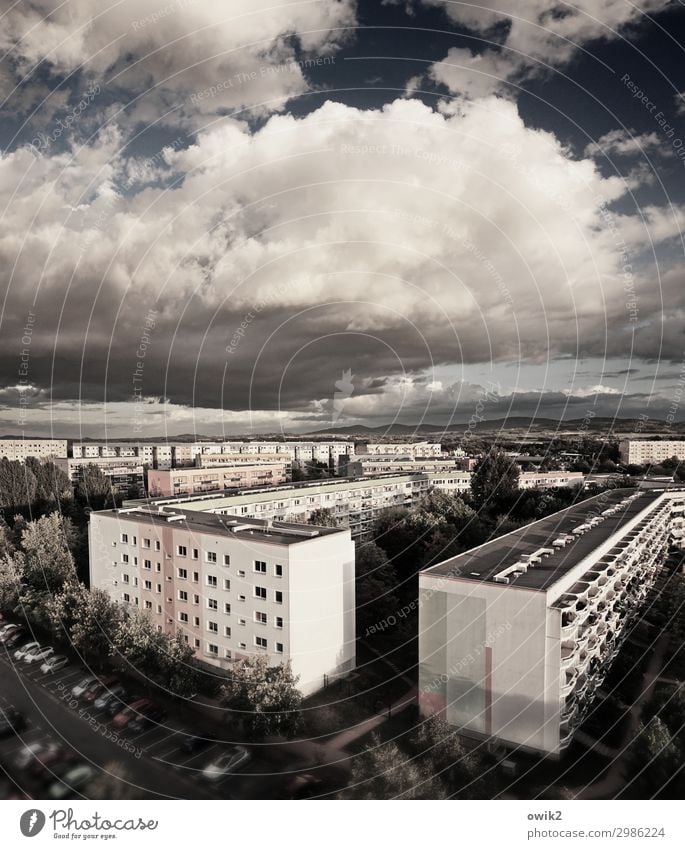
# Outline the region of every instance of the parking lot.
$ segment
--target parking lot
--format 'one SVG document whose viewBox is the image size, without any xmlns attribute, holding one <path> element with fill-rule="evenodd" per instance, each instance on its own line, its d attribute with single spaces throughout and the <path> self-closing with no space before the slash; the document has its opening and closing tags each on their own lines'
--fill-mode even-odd
<svg viewBox="0 0 685 849">
<path fill-rule="evenodd" d="M 188 736 L 197 733 L 173 718 L 166 718 L 137 733 L 117 729 L 108 713 L 73 697 L 72 688 L 91 672 L 84 667 L 72 662 L 55 672 L 42 672 L 38 662 L 29 665 L 13 659 L 13 651 L 0 646 L 0 707 L 17 709 L 25 719 L 25 727 L 0 739 L 0 763 L 14 784 L 8 794 L 44 795 L 59 777 L 48 769 L 38 782 L 33 774 L 36 764 L 23 772 L 16 767 L 15 759 L 28 745 L 50 743 L 57 744 L 74 757 L 76 764 L 90 764 L 99 773 L 113 764 L 121 765 L 127 780 L 121 790 L 123 794 L 152 798 L 221 798 L 242 797 L 253 792 L 255 779 L 264 767 L 252 758 L 228 775 L 211 780 L 202 774 L 206 766 L 224 753 L 233 750 L 231 739 L 201 741 L 202 750 L 188 752 L 183 748 Z M 87 788 L 81 792 L 73 792 L 74 797 L 87 797 Z"/>
</svg>

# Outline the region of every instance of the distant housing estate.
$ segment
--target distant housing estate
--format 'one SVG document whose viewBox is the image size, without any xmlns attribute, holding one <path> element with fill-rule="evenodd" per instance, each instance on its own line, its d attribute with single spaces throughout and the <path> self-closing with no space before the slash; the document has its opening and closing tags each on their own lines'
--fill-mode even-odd
<svg viewBox="0 0 685 849">
<path fill-rule="evenodd" d="M 12 461 L 24 462 L 29 456 L 41 459 L 67 458 L 67 440 L 57 439 L 48 439 L 29 438 L 25 439 L 0 439 L 0 457 Z"/>
<path fill-rule="evenodd" d="M 637 465 L 644 465 L 650 463 L 659 463 L 675 457 L 679 460 L 685 460 L 685 440 L 638 440 L 630 439 L 621 441 L 619 445 L 619 451 L 622 462 Z"/>
</svg>

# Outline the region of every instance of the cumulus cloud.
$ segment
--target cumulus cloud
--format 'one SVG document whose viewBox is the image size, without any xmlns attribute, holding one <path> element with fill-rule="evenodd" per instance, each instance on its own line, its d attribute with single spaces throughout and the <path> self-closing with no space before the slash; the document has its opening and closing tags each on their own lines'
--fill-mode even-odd
<svg viewBox="0 0 685 849">
<path fill-rule="evenodd" d="M 121 135 L 112 127 L 89 146 L 50 156 L 22 148 L 0 159 L 0 203 L 6 211 L 0 254 L 7 296 L 0 337 L 1 385 L 14 386 L 26 351 L 26 378 L 55 400 L 131 403 L 139 393 L 205 409 L 272 411 L 292 418 L 302 411 L 328 419 L 339 374 L 351 369 L 358 386 L 345 415 L 373 416 L 401 409 L 419 410 L 431 395 L 444 411 L 459 405 L 432 375 L 438 365 L 499 361 L 543 363 L 557 357 L 594 356 L 680 356 L 682 350 L 681 269 L 674 267 L 655 284 L 655 267 L 647 251 L 681 232 L 683 213 L 655 207 L 631 214 L 612 212 L 612 203 L 626 199 L 626 185 L 617 177 L 603 177 L 590 159 L 574 160 L 552 134 L 525 127 L 514 104 L 495 97 L 464 104 L 457 114 L 440 113 L 415 100 L 399 100 L 377 111 L 329 103 L 303 117 L 275 115 L 255 132 L 230 119 L 205 131 L 188 147 L 167 147 L 153 162 L 173 178 L 145 182 L 145 172 L 121 152 Z M 35 314 L 29 346 L 21 342 L 28 314 Z"/>
<path fill-rule="evenodd" d="M 334 53 L 356 22 L 354 0 L 307 0 L 293 4 L 290 0 L 231 0 L 231 4 L 193 0 L 116 0 L 106 0 L 95 7 L 90 0 L 74 0 L 60 5 L 48 0 L 27 0 L 21 3 L 1 0 L 0 48 L 8 53 L 18 80 L 29 78 L 39 66 L 48 67 L 53 74 L 67 76 L 79 71 L 111 88 L 134 93 L 134 116 L 140 121 L 158 121 L 167 111 L 176 120 L 202 121 L 202 117 L 245 106 L 265 112 L 281 109 L 287 99 L 307 91 L 306 70 L 319 60 L 334 61 Z"/>
<path fill-rule="evenodd" d="M 424 5 L 443 8 L 449 20 L 477 34 L 491 44 L 479 52 L 458 48 L 450 49 L 444 61 L 435 63 L 428 73 L 435 81 L 444 84 L 451 91 L 467 97 L 475 97 L 494 92 L 510 92 L 509 83 L 520 85 L 532 76 L 543 74 L 564 66 L 581 50 L 591 51 L 592 42 L 601 39 L 612 39 L 624 36 L 629 26 L 641 22 L 645 16 L 658 12 L 669 5 L 670 0 L 645 0 L 639 7 L 623 0 L 578 0 L 574 3 L 551 3 L 547 0 L 490 0 L 486 3 L 460 3 L 449 0 L 420 0 Z"/>
<path fill-rule="evenodd" d="M 664 144 L 656 132 L 638 134 L 631 130 L 615 129 L 603 135 L 598 140 L 587 145 L 585 149 L 585 155 L 592 157 L 649 155 L 652 151 L 656 151 L 666 156 L 672 155 L 672 150 Z"/>
</svg>

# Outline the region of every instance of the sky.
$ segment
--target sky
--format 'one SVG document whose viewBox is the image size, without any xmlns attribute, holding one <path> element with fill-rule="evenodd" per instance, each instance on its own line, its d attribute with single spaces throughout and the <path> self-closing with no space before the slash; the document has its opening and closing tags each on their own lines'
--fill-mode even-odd
<svg viewBox="0 0 685 849">
<path fill-rule="evenodd" d="M 583 0 L 579 2 L 411 0 L 170 0 L 19 0 L 0 0 L 0 304 L 0 434 L 112 438 L 189 434 L 301 433 L 340 426 L 468 422 L 475 411 L 486 419 L 509 415 L 565 419 L 595 416 L 683 420 L 685 380 L 684 264 L 685 178 L 685 8 L 672 0 Z"/>
</svg>

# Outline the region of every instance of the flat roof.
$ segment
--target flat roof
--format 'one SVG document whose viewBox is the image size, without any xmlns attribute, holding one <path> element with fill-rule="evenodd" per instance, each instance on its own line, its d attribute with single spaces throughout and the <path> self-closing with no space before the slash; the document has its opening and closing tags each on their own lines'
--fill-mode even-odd
<svg viewBox="0 0 685 849">
<path fill-rule="evenodd" d="M 315 526 L 295 523 L 279 522 L 241 517 L 189 511 L 188 515 L 180 510 L 163 511 L 137 508 L 121 508 L 121 509 L 98 511 L 90 515 L 110 517 L 122 521 L 146 522 L 161 528 L 175 527 L 192 532 L 207 533 L 250 541 L 268 542 L 283 545 L 292 545 L 318 538 L 345 532 L 349 533 L 348 529 Z"/>
<path fill-rule="evenodd" d="M 516 577 L 510 577 L 510 585 L 538 591 L 545 591 L 582 560 L 660 497 L 660 492 L 637 492 L 633 489 L 618 489 L 600 494 L 488 542 L 475 548 L 423 570 L 422 574 L 434 576 L 447 576 L 476 581 L 490 581 L 499 573 L 542 548 L 551 548 L 553 541 L 562 536 L 572 534 L 574 529 L 618 505 L 630 495 L 637 496 L 611 515 L 604 516 L 602 521 L 575 537 L 564 546 L 547 555 Z"/>
</svg>

